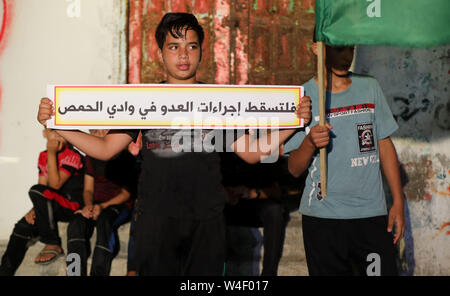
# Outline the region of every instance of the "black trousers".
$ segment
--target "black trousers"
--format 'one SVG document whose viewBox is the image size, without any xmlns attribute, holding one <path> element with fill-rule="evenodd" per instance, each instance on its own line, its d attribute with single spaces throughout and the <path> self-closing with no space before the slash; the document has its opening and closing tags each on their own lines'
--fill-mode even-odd
<svg viewBox="0 0 450 296">
<path fill-rule="evenodd" d="M 135 259 L 138 276 L 222 276 L 225 259 L 225 230 L 224 219 L 222 214 L 207 220 L 180 219 L 168 217 L 162 217 L 143 212 L 138 214 L 135 224 Z"/>
<path fill-rule="evenodd" d="M 117 247 L 117 243 L 111 246 L 110 245 L 111 234 L 113 233 L 114 229 L 113 225 L 120 214 L 125 207 L 124 205 L 114 205 L 106 208 L 102 211 L 96 221 L 92 219 L 87 219 L 79 213 L 69 224 L 67 232 L 68 234 L 68 253 L 75 253 L 79 255 L 81 260 L 81 265 L 80 272 L 81 276 L 87 276 L 87 260 L 91 252 L 90 240 L 95 227 L 97 231 L 96 245 L 94 249 L 90 274 L 92 276 L 108 276 L 110 273 L 112 261 L 118 250 L 113 247 Z"/>
<path fill-rule="evenodd" d="M 2 257 L 1 261 L 0 270 L 0 275 L 6 276 L 10 276 L 14 275 L 24 258 L 30 244 L 34 241 L 38 239 L 39 235 L 38 229 L 36 225 L 29 224 L 24 217 L 16 223 L 12 233 L 10 237 L 6 250 Z"/>
<path fill-rule="evenodd" d="M 378 274 L 384 276 L 389 276 L 398 275 L 396 263 L 396 253 L 393 241 L 393 235 L 387 232 L 387 216 L 382 216 L 360 219 L 324 219 L 302 215 L 302 221 L 303 237 L 309 274 L 313 276 L 346 275 L 357 275 L 362 276 L 369 275 L 368 271 L 373 272 L 372 267 L 376 260 L 380 264 Z"/>
<path fill-rule="evenodd" d="M 135 271 L 137 270 L 136 266 L 135 253 L 135 223 L 136 205 L 131 212 L 130 230 L 128 246 L 127 263 L 127 272 L 131 271 Z"/>
<path fill-rule="evenodd" d="M 287 213 L 283 204 L 270 199 L 250 200 L 241 200 L 235 205 L 227 205 L 225 208 L 226 225 L 256 227 L 263 227 L 263 244 L 264 248 L 263 263 L 261 275 L 268 276 L 276 276 L 278 271 L 278 267 L 282 254 L 286 226 L 288 219 Z"/>
<path fill-rule="evenodd" d="M 78 203 L 70 201 L 70 197 L 58 191 L 46 186 L 37 184 L 31 187 L 29 191 L 29 196 L 33 204 L 36 215 L 35 225 L 28 224 L 24 218 L 17 222 L 11 235 L 5 253 L 3 254 L 0 269 L 0 274 L 5 275 L 14 275 L 16 271 L 21 264 L 31 242 L 38 238 L 45 244 L 61 245 L 61 241 L 58 232 L 57 221 L 69 221 L 73 216 L 73 211 L 79 207 Z"/>
<path fill-rule="evenodd" d="M 30 198 L 33 204 L 36 216 L 35 224 L 39 230 L 40 240 L 43 244 L 57 245 L 61 246 L 61 240 L 59 236 L 57 223 L 58 221 L 69 222 L 75 217 L 74 213 L 81 205 L 72 201 L 70 196 L 46 186 L 42 185 L 35 185 L 30 188 L 29 193 Z"/>
</svg>

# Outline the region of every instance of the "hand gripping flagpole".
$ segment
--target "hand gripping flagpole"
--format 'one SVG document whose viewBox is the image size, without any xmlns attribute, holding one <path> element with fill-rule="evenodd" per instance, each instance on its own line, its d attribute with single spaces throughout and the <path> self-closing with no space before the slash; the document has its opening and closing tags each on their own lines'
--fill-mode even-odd
<svg viewBox="0 0 450 296">
<path fill-rule="evenodd" d="M 317 65 L 318 77 L 318 84 L 319 106 L 319 124 L 324 126 L 326 125 L 325 102 L 325 92 L 324 57 L 324 51 L 325 47 L 323 42 L 319 41 L 317 46 L 318 54 L 318 61 Z M 323 197 L 327 196 L 327 149 L 328 148 L 324 147 L 320 149 L 320 162 L 321 194 Z"/>
</svg>

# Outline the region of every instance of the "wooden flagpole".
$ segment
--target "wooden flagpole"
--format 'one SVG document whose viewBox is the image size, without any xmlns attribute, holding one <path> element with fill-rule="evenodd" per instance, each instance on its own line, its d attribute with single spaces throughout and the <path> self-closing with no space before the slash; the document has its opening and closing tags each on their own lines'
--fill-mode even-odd
<svg viewBox="0 0 450 296">
<path fill-rule="evenodd" d="M 319 124 L 325 126 L 326 124 L 325 101 L 325 78 L 324 71 L 325 73 L 324 59 L 325 47 L 323 42 L 318 42 L 317 46 L 318 54 L 317 73 L 318 71 L 318 84 L 319 106 Z M 327 147 L 320 148 L 320 166 L 321 188 L 321 195 L 325 197 L 327 194 Z"/>
</svg>

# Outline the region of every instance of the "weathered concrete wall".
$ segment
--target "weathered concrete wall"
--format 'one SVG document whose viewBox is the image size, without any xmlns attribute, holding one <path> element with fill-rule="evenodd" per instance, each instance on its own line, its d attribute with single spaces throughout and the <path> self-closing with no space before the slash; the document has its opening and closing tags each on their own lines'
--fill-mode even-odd
<svg viewBox="0 0 450 296">
<path fill-rule="evenodd" d="M 0 0 L 0 158 L 0 187 L 3 191 L 0 195 L 0 239 L 7 239 L 12 231 L 13 226 L 31 207 L 27 191 L 38 180 L 37 159 L 40 151 L 45 150 L 45 142 L 42 136 L 42 128 L 36 120 L 37 108 L 41 97 L 46 96 L 46 85 L 50 83 L 117 83 L 126 81 L 126 64 L 121 56 L 127 58 L 124 45 L 126 13 L 123 5 L 127 1 L 117 0 L 41 0 L 37 1 L 23 0 Z"/>
<path fill-rule="evenodd" d="M 355 72 L 370 74 L 377 78 L 382 87 L 400 128 L 392 137 L 403 169 L 403 181 L 406 204 L 407 231 L 401 249 L 403 273 L 419 275 L 450 275 L 450 188 L 449 184 L 450 164 L 450 95 L 448 88 L 450 84 L 450 45 L 431 49 L 401 49 L 389 47 L 358 47 Z"/>
</svg>

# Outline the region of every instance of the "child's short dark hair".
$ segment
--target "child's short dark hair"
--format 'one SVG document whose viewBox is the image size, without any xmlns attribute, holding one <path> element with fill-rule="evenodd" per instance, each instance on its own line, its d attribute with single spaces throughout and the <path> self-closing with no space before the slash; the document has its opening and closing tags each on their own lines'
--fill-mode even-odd
<svg viewBox="0 0 450 296">
<path fill-rule="evenodd" d="M 204 34 L 203 29 L 199 23 L 194 15 L 189 13 L 167 13 L 163 17 L 156 30 L 155 37 L 159 47 L 162 50 L 166 37 L 169 32 L 175 38 L 179 38 L 185 35 L 187 30 L 194 30 L 197 34 L 199 41 L 201 47 L 204 39 Z"/>
</svg>

